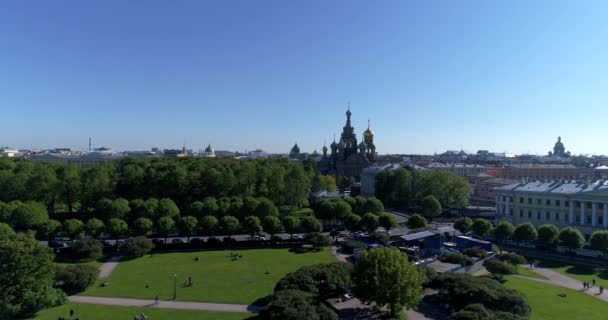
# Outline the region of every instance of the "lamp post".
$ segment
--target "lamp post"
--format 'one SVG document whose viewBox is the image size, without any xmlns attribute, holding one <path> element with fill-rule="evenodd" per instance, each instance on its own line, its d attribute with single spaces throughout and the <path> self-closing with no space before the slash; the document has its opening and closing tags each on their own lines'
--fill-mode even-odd
<svg viewBox="0 0 608 320">
<path fill-rule="evenodd" d="M 173 299 L 175 302 L 176 298 L 177 282 L 177 274 L 174 274 L 174 286 Z"/>
</svg>

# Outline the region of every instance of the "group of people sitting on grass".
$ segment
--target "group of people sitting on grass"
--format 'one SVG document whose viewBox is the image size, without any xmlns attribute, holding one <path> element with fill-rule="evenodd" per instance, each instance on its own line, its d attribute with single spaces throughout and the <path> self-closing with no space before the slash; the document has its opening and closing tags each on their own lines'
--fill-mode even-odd
<svg viewBox="0 0 608 320">
<path fill-rule="evenodd" d="M 143 313 L 141 313 L 137 315 L 134 318 L 134 320 L 146 320 L 149 318 Z"/>
<path fill-rule="evenodd" d="M 243 257 L 243 256 L 237 253 L 232 253 L 231 251 L 230 255 L 231 261 L 235 261 Z"/>
</svg>

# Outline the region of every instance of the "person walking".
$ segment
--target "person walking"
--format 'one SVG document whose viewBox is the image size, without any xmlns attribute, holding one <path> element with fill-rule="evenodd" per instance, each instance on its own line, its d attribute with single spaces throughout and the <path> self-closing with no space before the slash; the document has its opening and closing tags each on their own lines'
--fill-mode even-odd
<svg viewBox="0 0 608 320">
<path fill-rule="evenodd" d="M 155 305 L 158 305 L 159 301 L 159 298 L 157 294 L 155 297 Z"/>
<path fill-rule="evenodd" d="M 596 282 L 596 280 L 594 279 L 592 279 L 592 286 L 595 286 Z"/>
</svg>

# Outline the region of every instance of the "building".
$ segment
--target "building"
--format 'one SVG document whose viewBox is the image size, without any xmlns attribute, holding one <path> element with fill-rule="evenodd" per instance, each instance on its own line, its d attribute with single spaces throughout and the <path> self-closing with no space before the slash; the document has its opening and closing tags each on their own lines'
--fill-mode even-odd
<svg viewBox="0 0 608 320">
<path fill-rule="evenodd" d="M 594 231 L 608 228 L 608 181 L 602 180 L 592 183 L 579 181 L 559 182 L 535 182 L 517 183 L 497 188 L 496 221 L 507 220 L 515 224 L 530 222 L 537 226 L 544 224 L 553 224 L 561 228 L 572 226 L 577 228 L 587 237 Z"/>
<path fill-rule="evenodd" d="M 499 173 L 499 177 L 517 180 L 534 180 L 545 181 L 568 180 L 576 180 L 593 179 L 594 175 L 594 171 L 592 168 L 578 167 L 571 165 L 565 165 L 547 164 L 539 165 L 531 164 L 529 165 L 509 165 L 502 167 Z M 498 170 L 492 170 L 493 173 Z"/>
<path fill-rule="evenodd" d="M 516 180 L 493 177 L 485 174 L 472 177 L 467 177 L 470 185 L 470 200 L 469 202 L 471 206 L 489 206 L 494 207 L 496 204 L 496 188 L 512 184 L 517 182 Z"/>
<path fill-rule="evenodd" d="M 216 156 L 215 152 L 209 144 L 200 155 L 203 157 L 211 158 L 215 158 Z"/>
<path fill-rule="evenodd" d="M 94 152 L 78 153 L 45 153 L 32 155 L 28 157 L 30 160 L 58 163 L 62 163 L 71 165 L 84 166 L 98 165 L 105 162 L 121 160 L 125 157 L 124 154 L 104 152 Z"/>
<path fill-rule="evenodd" d="M 445 163 L 431 163 L 425 167 L 430 170 L 437 171 L 446 171 L 454 173 L 456 175 L 465 177 L 476 176 L 482 174 L 486 174 L 486 170 L 484 166 L 479 165 L 475 164 L 453 163 L 443 164 Z"/>
<path fill-rule="evenodd" d="M 368 122 L 368 127 L 363 134 L 363 141 L 358 144 L 354 129 L 351 123 L 351 114 L 350 107 L 346 113 L 347 120 L 342 132 L 339 143 L 334 140 L 330 147 L 332 152 L 328 154 L 328 148 L 323 145 L 323 155 L 317 165 L 321 173 L 337 176 L 342 176 L 359 178 L 363 169 L 368 167 L 375 162 L 376 152 L 376 148 L 374 142 L 374 133 L 371 129 Z"/>
<path fill-rule="evenodd" d="M 558 141 L 555 144 L 553 150 L 553 152 L 549 151 L 549 156 L 562 157 L 570 157 L 570 151 L 566 152 L 565 147 L 561 140 L 561 137 L 558 137 Z"/>
<path fill-rule="evenodd" d="M 6 147 L 0 147 L 0 156 L 7 157 L 15 157 L 19 152 L 18 150 Z"/>
</svg>

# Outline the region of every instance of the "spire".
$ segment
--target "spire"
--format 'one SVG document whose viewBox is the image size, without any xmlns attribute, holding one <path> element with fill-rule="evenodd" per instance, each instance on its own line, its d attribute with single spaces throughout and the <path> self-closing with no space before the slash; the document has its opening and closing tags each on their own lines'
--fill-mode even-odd
<svg viewBox="0 0 608 320">
<path fill-rule="evenodd" d="M 370 128 L 370 118 L 368 118 L 368 131 Z"/>
</svg>

